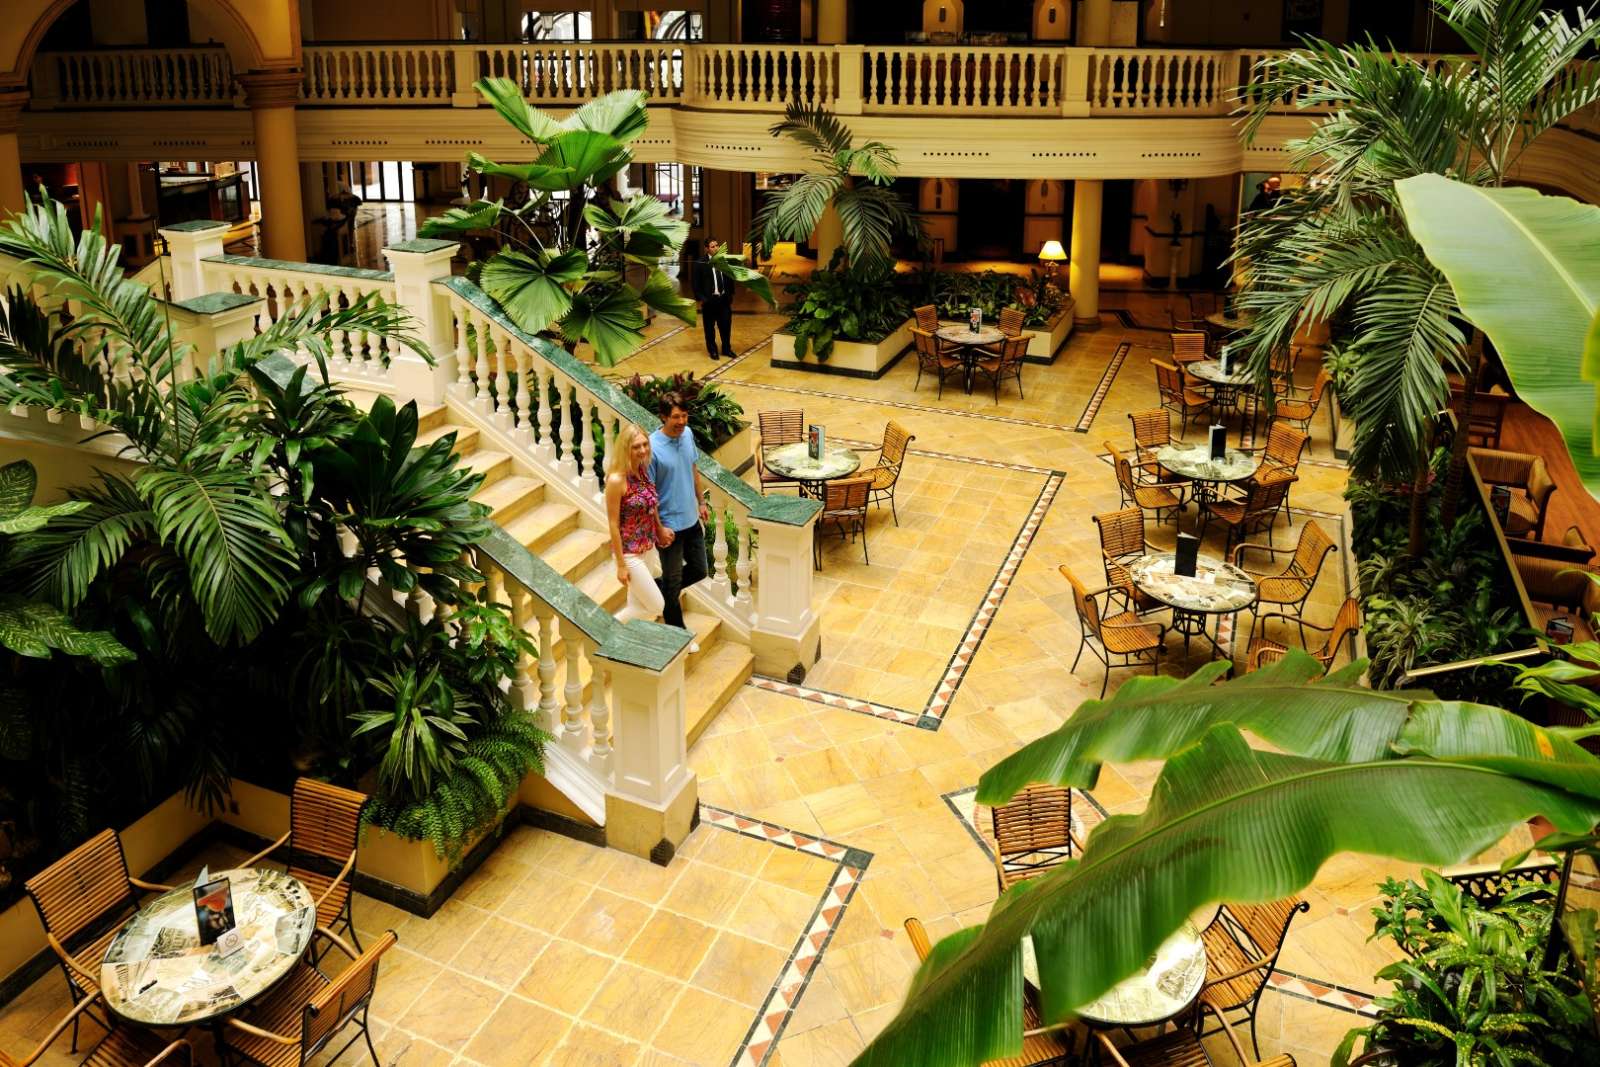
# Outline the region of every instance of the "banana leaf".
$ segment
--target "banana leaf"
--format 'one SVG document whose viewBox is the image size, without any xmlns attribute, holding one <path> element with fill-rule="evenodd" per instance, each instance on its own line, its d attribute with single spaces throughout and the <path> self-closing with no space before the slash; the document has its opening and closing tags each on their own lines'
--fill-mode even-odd
<svg viewBox="0 0 1600 1067">
<path fill-rule="evenodd" d="M 743 260 L 724 251 L 721 251 L 710 259 L 711 266 L 729 277 L 736 282 L 744 285 L 768 304 L 775 306 L 775 300 L 769 279 L 758 271 L 747 266 Z"/>
<path fill-rule="evenodd" d="M 1523 188 L 1487 188 L 1467 185 L 1435 174 L 1423 174 L 1395 183 L 1410 231 L 1454 289 L 1463 314 L 1491 339 L 1520 398 L 1557 423 L 1576 469 L 1591 494 L 1600 496 L 1600 396 L 1595 391 L 1600 375 L 1600 208 Z"/>
</svg>

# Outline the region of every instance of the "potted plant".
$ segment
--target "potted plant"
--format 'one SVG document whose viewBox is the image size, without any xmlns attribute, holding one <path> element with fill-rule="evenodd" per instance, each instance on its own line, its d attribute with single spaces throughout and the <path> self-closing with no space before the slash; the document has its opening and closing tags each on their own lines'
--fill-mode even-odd
<svg viewBox="0 0 1600 1067">
<path fill-rule="evenodd" d="M 868 273 L 866 268 L 844 269 L 837 254 L 828 268 L 816 271 L 809 280 L 787 286 L 785 291 L 795 298 L 788 310 L 788 324 L 773 339 L 772 365 L 794 369 L 815 369 L 824 362 L 837 373 L 879 378 L 910 345 L 910 303 L 894 284 L 891 273 Z M 809 354 L 816 362 L 805 362 Z"/>
</svg>

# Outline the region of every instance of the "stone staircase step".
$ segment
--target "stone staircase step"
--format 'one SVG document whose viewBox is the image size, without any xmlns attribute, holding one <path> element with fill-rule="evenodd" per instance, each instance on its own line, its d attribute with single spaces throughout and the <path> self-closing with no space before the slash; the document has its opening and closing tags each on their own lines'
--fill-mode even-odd
<svg viewBox="0 0 1600 1067">
<path fill-rule="evenodd" d="M 579 513 L 575 507 L 558 502 L 548 500 L 536 505 L 509 523 L 502 523 L 509 534 L 535 555 L 543 555 L 547 549 L 568 533 L 577 529 L 579 522 Z"/>
<path fill-rule="evenodd" d="M 484 476 L 484 486 L 488 486 L 510 476 L 513 472 L 512 460 L 508 453 L 492 450 L 475 450 L 462 456 L 463 465 Z"/>
<path fill-rule="evenodd" d="M 474 495 L 474 500 L 490 508 L 493 521 L 504 526 L 543 501 L 545 485 L 539 478 L 523 475 L 510 475 L 481 488 Z"/>
<path fill-rule="evenodd" d="M 570 582 L 576 582 L 598 562 L 604 559 L 609 549 L 609 538 L 606 532 L 580 528 L 569 531 L 540 554 L 546 563 Z"/>
<path fill-rule="evenodd" d="M 464 427 L 448 423 L 443 423 L 425 431 L 420 431 L 416 439 L 414 447 L 422 448 L 430 445 L 442 437 L 452 432 L 457 433 L 455 452 L 462 457 L 470 455 L 477 449 L 479 438 L 479 431 L 475 428 Z"/>
<path fill-rule="evenodd" d="M 691 653 L 686 664 L 686 669 L 691 671 L 702 660 L 711 654 L 721 639 L 722 620 L 717 616 L 706 613 L 686 611 L 683 617 L 687 627 L 694 635 L 695 642 L 700 648 L 699 652 Z"/>
<path fill-rule="evenodd" d="M 616 578 L 614 569 L 609 558 L 605 558 L 600 565 L 593 568 L 574 584 L 587 596 L 607 611 L 614 614 L 624 603 L 626 596 L 625 588 Z"/>
<path fill-rule="evenodd" d="M 687 703 L 686 712 L 687 745 L 693 745 L 737 691 L 752 675 L 754 654 L 748 646 L 720 640 L 710 649 L 703 646 L 699 660 L 687 674 L 685 683 Z"/>
</svg>

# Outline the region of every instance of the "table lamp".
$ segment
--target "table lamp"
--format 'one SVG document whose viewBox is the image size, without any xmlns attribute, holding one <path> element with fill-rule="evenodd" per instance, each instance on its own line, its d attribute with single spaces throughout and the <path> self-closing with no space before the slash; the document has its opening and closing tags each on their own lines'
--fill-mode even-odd
<svg viewBox="0 0 1600 1067">
<path fill-rule="evenodd" d="M 1048 240 L 1043 244 L 1037 257 L 1045 266 L 1046 279 L 1053 279 L 1058 264 L 1066 262 L 1068 258 L 1067 254 L 1059 240 Z"/>
</svg>

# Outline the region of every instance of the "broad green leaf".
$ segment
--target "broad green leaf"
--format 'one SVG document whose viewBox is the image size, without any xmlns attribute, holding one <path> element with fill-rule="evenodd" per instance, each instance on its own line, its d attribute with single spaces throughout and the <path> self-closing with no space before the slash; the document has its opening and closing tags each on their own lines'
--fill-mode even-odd
<svg viewBox="0 0 1600 1067">
<path fill-rule="evenodd" d="M 1065 1021 L 1075 1010 L 1142 966 L 1152 952 L 1199 907 L 1218 900 L 1261 901 L 1280 899 L 1307 886 L 1328 858 L 1346 851 L 1435 865 L 1461 862 L 1483 851 L 1533 814 L 1542 814 L 1564 832 L 1587 831 L 1600 817 L 1600 802 L 1481 767 L 1426 759 L 1395 759 L 1366 763 L 1336 763 L 1250 749 L 1237 729 L 1224 723 L 1168 760 L 1142 814 L 1112 816 L 1091 835 L 1080 861 L 1060 865 L 1023 892 L 1004 893 L 978 934 L 926 962 L 901 1013 L 855 1062 L 858 1067 L 973 1065 L 1021 1052 L 1020 940 L 1031 935 L 1039 969 L 1042 1013 L 1047 1024 Z M 1282 705 L 1280 714 L 1291 718 L 1299 708 Z"/>
<path fill-rule="evenodd" d="M 570 340 L 588 342 L 594 350 L 597 360 L 602 366 L 612 366 L 637 348 L 643 339 L 642 331 L 644 323 L 637 296 L 629 286 L 603 291 L 590 288 L 575 297 L 571 308 L 560 323 L 561 333 Z"/>
<path fill-rule="evenodd" d="M 709 260 L 713 268 L 720 271 L 737 282 L 744 285 L 770 305 L 775 305 L 775 300 L 769 279 L 758 271 L 751 268 L 740 258 L 722 250 Z"/>
<path fill-rule="evenodd" d="M 582 249 L 571 249 L 558 255 L 546 252 L 532 256 L 512 249 L 500 249 L 484 264 L 480 276 L 480 285 L 519 327 L 531 333 L 542 332 L 565 314 L 571 305 L 572 297 L 566 286 L 581 278 L 588 261 Z"/>
<path fill-rule="evenodd" d="M 620 142 L 626 143 L 638 137 L 648 127 L 647 94 L 637 90 L 618 90 L 586 102 L 562 123 L 566 128 L 588 130 L 607 134 Z"/>
<path fill-rule="evenodd" d="M 1593 327 L 1600 310 L 1600 208 L 1525 188 L 1485 188 L 1463 184 L 1435 174 L 1423 174 L 1394 183 L 1409 227 L 1431 261 L 1449 280 L 1464 315 L 1489 336 L 1521 399 L 1554 421 L 1561 431 L 1575 467 L 1592 495 L 1600 495 L 1600 397 L 1600 346 Z"/>
<path fill-rule="evenodd" d="M 74 497 L 88 506 L 20 539 L 15 562 L 16 573 L 27 576 L 27 590 L 33 595 L 45 598 L 70 610 L 83 600 L 94 580 L 121 561 L 133 544 L 152 535 L 154 516 L 131 483 L 124 476 L 101 474 L 100 484 L 75 488 Z"/>
<path fill-rule="evenodd" d="M 697 321 L 697 309 L 694 299 L 679 294 L 677 283 L 662 271 L 658 269 L 652 271 L 645 284 L 638 294 L 640 300 L 646 305 L 664 314 L 670 315 L 692 325 Z"/>
<path fill-rule="evenodd" d="M 623 254 L 637 262 L 653 266 L 664 256 L 680 247 L 688 231 L 688 223 L 670 215 L 667 206 L 657 198 L 648 194 L 639 194 L 622 203 L 620 211 L 615 214 L 598 204 L 588 204 L 585 209 L 585 216 L 591 227 L 600 234 L 617 236 Z"/>
<path fill-rule="evenodd" d="M 1600 800 L 1600 760 L 1568 737 L 1550 731 L 1504 710 L 1465 702 L 1417 702 L 1393 748 L 1401 755 L 1416 754 L 1453 762 L 1489 767 L 1516 778 L 1541 782 L 1593 800 Z"/>
<path fill-rule="evenodd" d="M 620 141 L 608 134 L 589 130 L 564 130 L 553 137 L 535 162 L 548 170 L 543 176 L 529 181 L 531 188 L 548 191 L 562 191 L 582 185 L 598 185 L 612 177 L 628 160 L 628 153 Z"/>
<path fill-rule="evenodd" d="M 448 238 L 460 236 L 470 231 L 486 229 L 494 225 L 503 209 L 503 200 L 477 201 L 466 207 L 451 207 L 442 214 L 425 219 L 418 229 L 419 236 L 427 238 Z"/>
<path fill-rule="evenodd" d="M 12 594 L 0 594 L 0 645 L 20 655 L 47 659 L 53 651 L 59 650 L 71 656 L 88 657 L 102 667 L 133 660 L 136 656 L 107 631 L 90 631 L 79 628 L 59 608 L 44 602 L 34 601 Z"/>
<path fill-rule="evenodd" d="M 37 484 L 37 474 L 31 463 L 25 460 L 18 460 L 0 467 L 0 520 L 7 520 L 19 514 L 32 503 Z"/>
<path fill-rule="evenodd" d="M 548 188 L 547 183 L 552 180 L 553 168 L 535 163 L 511 164 L 500 164 L 475 152 L 468 152 L 468 164 L 471 169 L 482 174 L 508 177 L 538 188 Z M 571 176 L 562 171 L 557 180 L 563 182 Z M 553 188 L 562 189 L 567 188 L 567 184 L 556 184 Z"/>
<path fill-rule="evenodd" d="M 27 508 L 21 512 L 4 519 L 0 519 L 0 534 L 19 534 L 43 528 L 54 518 L 78 513 L 89 507 L 89 502 L 70 500 L 48 505 Z"/>
<path fill-rule="evenodd" d="M 563 124 L 528 104 L 516 82 L 505 78 L 483 78 L 473 84 L 499 115 L 536 143 L 546 143 L 564 129 Z"/>
</svg>

